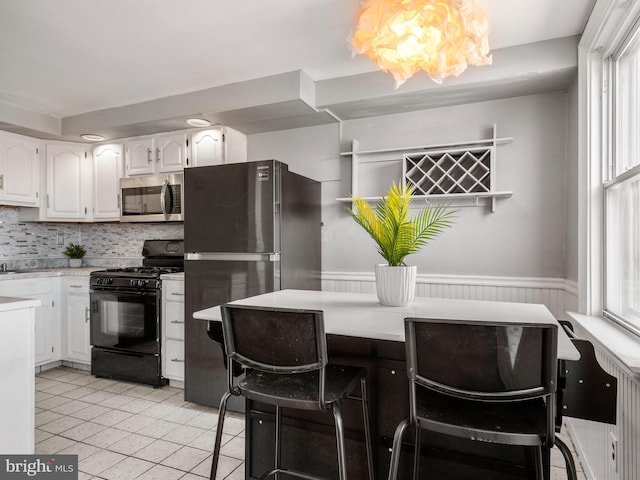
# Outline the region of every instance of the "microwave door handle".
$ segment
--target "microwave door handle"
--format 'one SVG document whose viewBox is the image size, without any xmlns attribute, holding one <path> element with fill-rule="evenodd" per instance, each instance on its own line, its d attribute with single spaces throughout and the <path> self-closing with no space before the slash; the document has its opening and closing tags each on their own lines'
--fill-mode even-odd
<svg viewBox="0 0 640 480">
<path fill-rule="evenodd" d="M 166 207 L 166 197 L 169 187 L 169 181 L 167 178 L 163 184 L 161 191 L 161 196 L 160 200 L 161 208 L 162 212 L 166 219 L 168 219 L 168 215 Z"/>
</svg>

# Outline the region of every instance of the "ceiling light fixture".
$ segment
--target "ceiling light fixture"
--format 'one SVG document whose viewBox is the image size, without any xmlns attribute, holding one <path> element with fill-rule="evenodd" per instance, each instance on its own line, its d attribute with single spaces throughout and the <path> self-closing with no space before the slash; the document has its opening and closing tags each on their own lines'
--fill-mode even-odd
<svg viewBox="0 0 640 480">
<path fill-rule="evenodd" d="M 186 123 L 194 127 L 206 127 L 211 126 L 212 123 L 208 120 L 200 118 L 191 118 L 186 120 Z"/>
<path fill-rule="evenodd" d="M 492 61 L 488 41 L 490 28 L 488 18 L 473 0 L 364 0 L 359 13 L 357 28 L 351 41 L 355 51 L 375 61 L 380 69 L 393 75 L 397 88 L 421 68 L 436 82 L 441 83 L 446 76 L 458 76 L 470 65 L 489 65 Z"/>
<path fill-rule="evenodd" d="M 105 137 L 102 136 L 97 134 L 82 134 L 81 137 L 86 140 L 91 141 L 101 141 L 105 140 Z"/>
</svg>

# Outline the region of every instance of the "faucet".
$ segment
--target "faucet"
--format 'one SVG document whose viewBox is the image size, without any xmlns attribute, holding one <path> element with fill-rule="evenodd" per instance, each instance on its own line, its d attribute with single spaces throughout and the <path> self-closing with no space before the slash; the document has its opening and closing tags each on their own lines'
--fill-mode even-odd
<svg viewBox="0 0 640 480">
<path fill-rule="evenodd" d="M 2 263 L 1 265 L 0 263 L 0 272 L 6 272 L 7 270 L 7 265 L 6 263 Z"/>
</svg>

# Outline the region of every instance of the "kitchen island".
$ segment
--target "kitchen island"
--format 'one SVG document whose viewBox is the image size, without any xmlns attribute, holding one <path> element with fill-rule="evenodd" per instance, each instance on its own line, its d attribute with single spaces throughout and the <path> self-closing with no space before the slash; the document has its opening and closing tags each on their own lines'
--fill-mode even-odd
<svg viewBox="0 0 640 480">
<path fill-rule="evenodd" d="M 32 454 L 34 450 L 35 381 L 34 372 L 34 355 L 35 307 L 41 306 L 39 300 L 8 297 L 0 297 L 0 426 L 0 453 L 5 454 Z"/>
<path fill-rule="evenodd" d="M 388 472 L 391 441 L 396 425 L 408 415 L 408 382 L 406 372 L 404 344 L 404 317 L 427 317 L 548 324 L 559 324 L 546 307 L 538 304 L 423 298 L 416 298 L 409 307 L 386 307 L 379 304 L 376 295 L 319 291 L 284 290 L 231 302 L 235 304 L 279 308 L 323 310 L 330 363 L 363 366 L 368 370 L 369 393 L 375 446 L 374 453 L 378 478 L 385 478 Z M 461 441 L 433 435 L 422 452 L 428 459 L 433 478 L 444 479 L 463 478 L 471 471 L 475 472 L 473 478 L 529 478 L 532 462 L 530 452 L 517 448 Z M 335 440 L 331 415 L 285 410 L 283 422 L 283 461 L 286 466 L 337 479 Z M 246 415 L 246 478 L 254 478 L 271 465 L 273 456 L 273 433 L 272 408 L 254 402 L 247 402 Z M 348 402 L 343 409 L 347 439 L 348 470 L 350 478 L 367 478 L 361 416 L 358 402 Z M 581 357 L 563 330 L 558 328 L 558 359 L 577 360 Z M 194 318 L 214 322 L 222 321 L 219 306 L 193 313 Z M 411 465 L 411 453 L 402 456 L 400 478 L 408 478 Z M 502 476 L 495 476 L 496 465 L 502 469 Z M 549 450 L 546 454 L 547 470 L 549 463 Z"/>
</svg>

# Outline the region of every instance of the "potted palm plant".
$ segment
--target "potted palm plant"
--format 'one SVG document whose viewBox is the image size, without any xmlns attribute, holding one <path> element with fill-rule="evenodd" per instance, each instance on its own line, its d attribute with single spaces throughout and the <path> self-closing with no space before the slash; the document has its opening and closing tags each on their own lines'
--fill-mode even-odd
<svg viewBox="0 0 640 480">
<path fill-rule="evenodd" d="M 374 240 L 379 254 L 386 260 L 387 264 L 377 264 L 375 270 L 377 295 L 381 304 L 391 306 L 402 306 L 410 304 L 414 297 L 417 267 L 413 265 L 406 265 L 404 260 L 407 255 L 417 252 L 445 229 L 453 224 L 452 218 L 455 212 L 443 204 L 426 204 L 415 217 L 411 219 L 410 210 L 413 198 L 414 188 L 410 185 L 402 186 L 393 182 L 386 196 L 381 199 L 374 210 L 366 200 L 358 196 L 352 197 L 353 210 L 345 209 L 353 218 Z"/>
<path fill-rule="evenodd" d="M 86 253 L 86 249 L 82 245 L 70 243 L 65 249 L 64 253 L 69 259 L 69 267 L 80 267 L 82 264 L 82 259 Z"/>
</svg>

